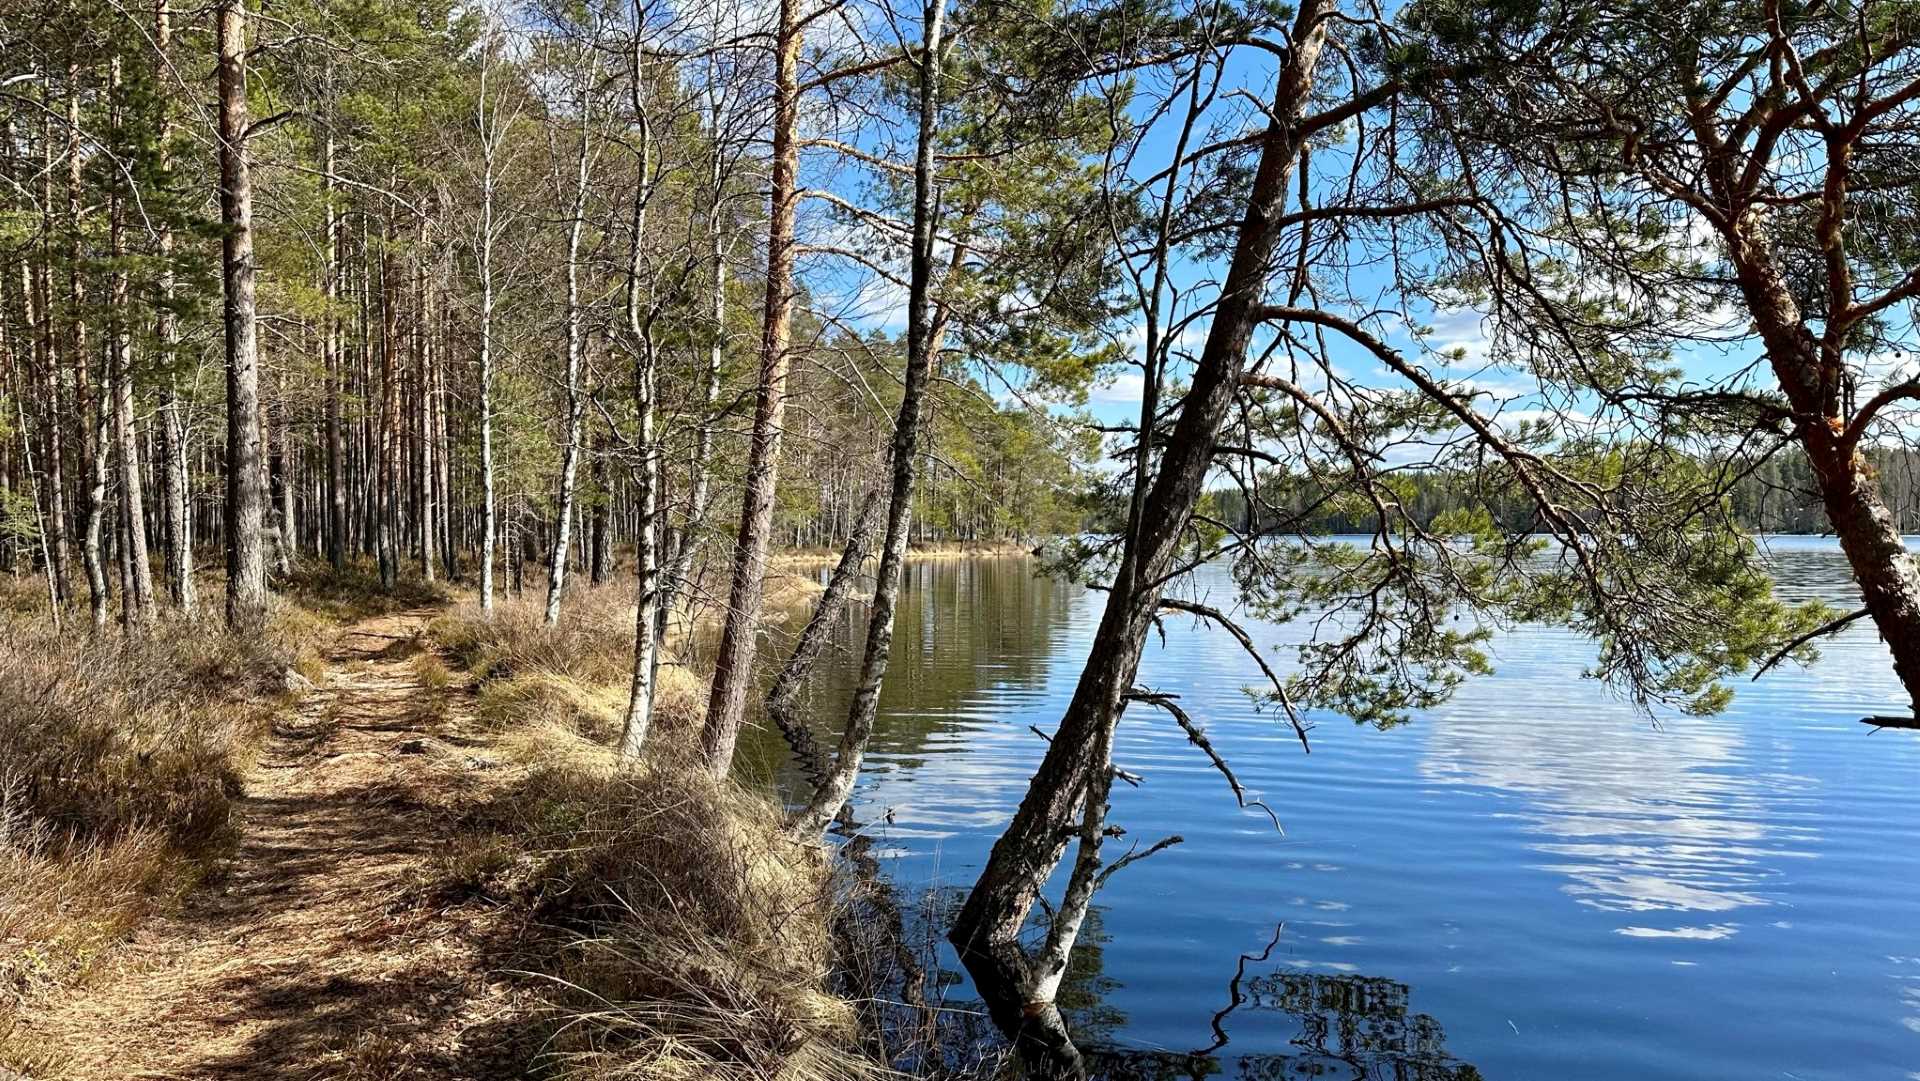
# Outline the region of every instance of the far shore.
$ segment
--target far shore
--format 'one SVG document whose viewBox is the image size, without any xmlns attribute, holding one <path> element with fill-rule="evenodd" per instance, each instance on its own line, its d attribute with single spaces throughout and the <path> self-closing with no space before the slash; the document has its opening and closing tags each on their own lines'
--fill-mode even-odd
<svg viewBox="0 0 1920 1081">
<path fill-rule="evenodd" d="M 970 541 L 966 542 L 939 542 L 910 546 L 907 556 L 909 561 L 951 560 L 977 558 L 1027 557 L 1033 555 L 1038 542 L 1022 544 L 1010 541 Z M 793 568 L 829 565 L 839 561 L 842 552 L 838 547 L 787 548 L 773 553 L 771 561 L 775 567 Z M 868 563 L 878 557 L 869 555 Z"/>
</svg>

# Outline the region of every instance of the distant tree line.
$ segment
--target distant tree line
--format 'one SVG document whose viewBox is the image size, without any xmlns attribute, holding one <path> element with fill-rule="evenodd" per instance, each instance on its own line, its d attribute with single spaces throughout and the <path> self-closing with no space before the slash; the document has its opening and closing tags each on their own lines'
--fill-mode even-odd
<svg viewBox="0 0 1920 1081">
<path fill-rule="evenodd" d="M 1263 532 L 1290 531 L 1329 534 L 1373 533 L 1380 521 L 1374 505 L 1340 497 L 1310 475 L 1276 470 L 1260 475 L 1258 503 L 1250 504 L 1247 488 L 1238 487 L 1210 492 L 1208 516 L 1241 530 Z M 1743 471 L 1728 469 L 1729 484 L 1723 498 L 1735 524 L 1752 533 L 1820 534 L 1832 531 L 1806 456 L 1796 448 L 1788 448 Z M 1523 492 L 1493 475 L 1458 470 L 1422 468 L 1396 473 L 1388 484 L 1411 520 L 1429 525 L 1444 514 L 1483 510 L 1503 532 L 1525 532 L 1537 529 L 1538 506 Z M 1893 521 L 1901 533 L 1920 533 L 1920 452 L 1904 447 L 1876 447 L 1863 453 L 1879 479 Z M 1092 508 L 1086 526 L 1093 533 L 1118 528 L 1108 506 Z"/>
</svg>

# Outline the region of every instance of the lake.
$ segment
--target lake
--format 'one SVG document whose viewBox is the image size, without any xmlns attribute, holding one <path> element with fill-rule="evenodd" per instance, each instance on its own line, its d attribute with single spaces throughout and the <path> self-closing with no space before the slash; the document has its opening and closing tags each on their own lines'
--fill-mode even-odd
<svg viewBox="0 0 1920 1081">
<path fill-rule="evenodd" d="M 1230 637 L 1177 616 L 1145 653 L 1141 683 L 1179 695 L 1248 788 L 1275 810 L 1285 835 L 1259 809 L 1238 809 L 1222 778 L 1158 710 L 1132 709 L 1119 729 L 1115 760 L 1145 783 L 1116 789 L 1111 819 L 1144 844 L 1176 832 L 1185 842 L 1126 869 L 1108 883 L 1078 955 L 1069 1013 L 1082 1044 L 1134 1053 L 1133 1076 L 1564 1081 L 1634 1078 L 1920 1081 L 1920 737 L 1866 727 L 1859 717 L 1902 710 L 1905 697 L 1865 620 L 1828 642 L 1813 669 L 1784 666 L 1748 684 L 1723 716 L 1648 719 L 1580 675 L 1593 645 L 1561 630 L 1528 625 L 1497 636 L 1494 675 L 1472 681 L 1450 702 L 1388 732 L 1318 715 L 1308 756 L 1279 716 L 1255 712 L 1241 690 L 1259 677 Z M 912 563 L 879 723 L 855 802 L 901 891 L 964 890 L 1020 797 L 1044 744 L 1075 684 L 1105 598 L 1035 576 L 1027 559 L 999 558 Z M 1818 538 L 1772 539 L 1782 593 L 1855 604 L 1838 547 Z M 853 658 L 826 659 L 814 702 L 823 721 L 844 710 Z M 778 740 L 761 731 L 743 749 L 748 772 L 781 774 Z M 1205 568 L 1184 594 L 1230 602 L 1225 569 Z M 1251 624 L 1263 649 L 1297 640 L 1294 627 Z"/>
</svg>

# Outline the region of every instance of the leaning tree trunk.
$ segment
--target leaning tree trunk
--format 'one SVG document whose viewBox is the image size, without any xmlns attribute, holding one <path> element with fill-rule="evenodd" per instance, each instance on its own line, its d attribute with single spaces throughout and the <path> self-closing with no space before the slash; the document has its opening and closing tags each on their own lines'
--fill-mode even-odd
<svg viewBox="0 0 1920 1081">
<path fill-rule="evenodd" d="M 816 790 L 828 784 L 831 768 L 817 744 L 809 726 L 796 714 L 799 693 L 846 609 L 861 567 L 870 555 L 884 506 L 886 490 L 878 487 L 868 494 L 843 545 L 842 553 L 808 621 L 764 699 L 766 712 L 787 742 L 799 767 Z"/>
<path fill-rule="evenodd" d="M 797 186 L 798 63 L 805 25 L 798 18 L 798 0 L 781 0 L 775 54 L 767 271 L 758 389 L 738 533 L 734 549 L 729 598 L 702 737 L 702 747 L 711 773 L 723 777 L 729 772 L 750 691 L 775 501 L 790 355 L 789 341 L 793 296 Z"/>
<path fill-rule="evenodd" d="M 1289 175 L 1300 150 L 1299 120 L 1307 104 L 1336 0 L 1309 0 L 1295 18 L 1291 51 L 1283 64 L 1247 207 L 1207 338 L 1137 521 L 1122 551 L 1102 619 L 1079 682 L 1022 803 L 994 847 L 949 935 L 997 1025 L 1012 1038 L 1030 1078 L 1084 1078 L 1085 1066 L 1054 1001 L 1078 927 L 1075 911 L 1053 921 L 1047 942 L 1035 956 L 1022 946 L 1021 935 L 1070 838 L 1079 838 L 1080 852 L 1066 902 L 1083 915 L 1095 878 L 1108 788 L 1112 739 L 1184 529 L 1204 492 L 1219 429 L 1230 412 L 1280 230 L 1275 224 L 1285 208 Z"/>
<path fill-rule="evenodd" d="M 227 393 L 226 513 L 227 571 L 227 621 L 235 630 L 256 630 L 264 624 L 267 606 L 266 559 L 263 530 L 265 514 L 260 435 L 260 408 L 250 166 L 247 145 L 248 114 L 245 83 L 245 0 L 222 0 L 218 7 L 219 150 L 223 235 L 223 271 Z"/>
<path fill-rule="evenodd" d="M 1875 472 L 1856 447 L 1841 444 L 1825 425 L 1813 424 L 1803 429 L 1802 440 L 1834 532 L 1855 576 L 1865 606 L 1892 655 L 1895 671 L 1906 689 L 1915 718 L 1920 716 L 1920 569 L 1882 495 Z"/>
<path fill-rule="evenodd" d="M 879 692 L 889 663 L 896 608 L 911 528 L 924 400 L 936 344 L 931 299 L 936 204 L 934 151 L 942 25 L 946 0 L 927 0 L 921 51 L 918 130 L 907 334 L 907 363 L 890 452 L 892 470 L 885 531 L 860 672 L 833 766 L 806 804 L 790 818 L 790 827 L 800 835 L 817 835 L 835 816 L 852 792 L 877 715 Z"/>
<path fill-rule="evenodd" d="M 1833 529 L 1858 584 L 1864 605 L 1888 648 L 1915 715 L 1920 718 L 1920 565 L 1907 547 L 1896 520 L 1886 503 L 1876 474 L 1841 419 L 1839 356 L 1823 353 L 1823 346 L 1805 326 L 1805 319 L 1770 244 L 1748 216 L 1737 215 L 1727 235 L 1737 279 L 1776 376 L 1799 417 L 1797 432 Z"/>
</svg>

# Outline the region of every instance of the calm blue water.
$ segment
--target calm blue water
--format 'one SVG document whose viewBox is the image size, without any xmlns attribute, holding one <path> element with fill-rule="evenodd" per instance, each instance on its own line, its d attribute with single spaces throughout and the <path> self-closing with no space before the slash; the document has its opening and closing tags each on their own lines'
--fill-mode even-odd
<svg viewBox="0 0 1920 1081">
<path fill-rule="evenodd" d="M 1113 819 L 1144 843 L 1177 832 L 1186 842 L 1120 873 L 1100 896 L 1095 937 L 1078 959 L 1072 1010 L 1084 1043 L 1143 1053 L 1213 1051 L 1205 1062 L 1140 1055 L 1128 1076 L 1285 1078 L 1758 1079 L 1920 1081 L 1920 738 L 1857 723 L 1906 701 L 1870 627 L 1862 622 L 1828 644 L 1814 669 L 1776 668 L 1719 717 L 1648 720 L 1578 675 L 1593 653 L 1590 643 L 1552 628 L 1522 627 L 1495 640 L 1497 675 L 1469 683 L 1453 701 L 1389 732 L 1318 716 L 1310 757 L 1276 717 L 1253 712 L 1241 690 L 1259 676 L 1227 635 L 1172 618 L 1166 643 L 1148 646 L 1141 682 L 1179 695 L 1241 777 L 1283 820 L 1282 836 L 1261 811 L 1238 809 L 1220 776 L 1157 711 L 1132 710 L 1120 728 L 1116 760 L 1146 783 L 1116 790 Z M 1025 560 L 915 563 L 879 728 L 855 806 L 877 834 L 902 889 L 964 889 L 1020 796 L 1043 745 L 1028 726 L 1053 727 L 1087 652 L 1103 597 L 1033 577 Z M 1849 602 L 1848 575 L 1831 542 L 1793 538 L 1773 542 L 1783 592 Z M 1205 571 L 1193 590 L 1217 604 L 1231 603 L 1225 572 Z M 823 720 L 844 708 L 846 687 L 828 684 L 815 700 Z M 1267 648 L 1296 640 L 1293 627 L 1250 626 Z M 778 757 L 764 739 L 755 746 L 764 770 Z"/>
</svg>

